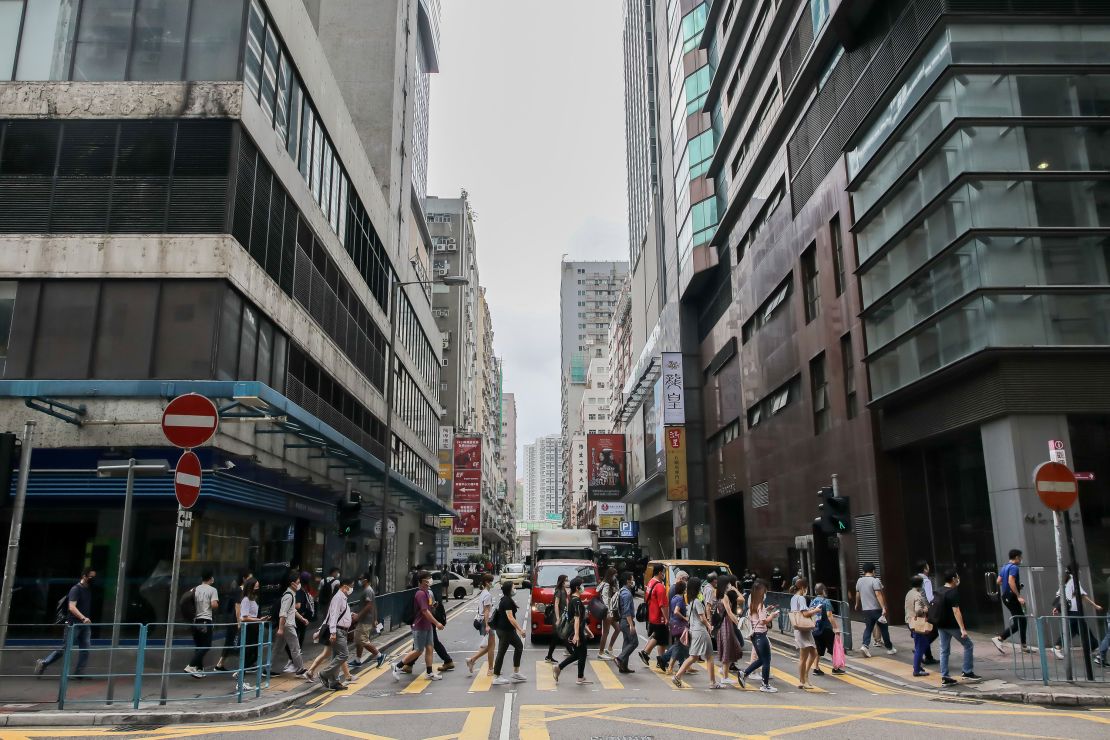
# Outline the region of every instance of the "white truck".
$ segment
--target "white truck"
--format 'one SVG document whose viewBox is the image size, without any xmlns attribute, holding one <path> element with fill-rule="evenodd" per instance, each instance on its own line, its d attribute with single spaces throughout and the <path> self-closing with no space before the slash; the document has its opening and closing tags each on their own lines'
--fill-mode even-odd
<svg viewBox="0 0 1110 740">
<path fill-rule="evenodd" d="M 585 529 L 557 529 L 553 530 L 541 530 L 533 532 L 530 564 L 533 569 L 540 562 L 546 560 L 583 560 L 595 562 L 599 551 L 597 531 Z"/>
</svg>

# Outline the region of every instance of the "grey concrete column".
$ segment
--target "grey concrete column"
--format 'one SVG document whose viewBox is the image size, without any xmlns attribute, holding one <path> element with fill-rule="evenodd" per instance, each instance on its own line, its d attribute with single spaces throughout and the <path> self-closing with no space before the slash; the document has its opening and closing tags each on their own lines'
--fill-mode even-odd
<svg viewBox="0 0 1110 740">
<path fill-rule="evenodd" d="M 1041 502 L 1034 489 L 1032 479 L 1034 468 L 1049 459 L 1048 440 L 1062 440 L 1069 454 L 1068 463 L 1072 463 L 1066 415 L 1038 415 L 1034 416 L 1009 416 L 982 424 L 981 433 L 996 552 L 999 565 L 1005 563 L 1010 548 L 1020 548 L 1024 554 L 1024 565 L 1045 570 L 1030 572 L 1026 579 L 1039 613 L 1048 613 L 1057 588 L 1055 565 L 1055 544 L 1051 512 Z M 1078 558 L 1085 586 L 1090 589 L 1089 561 L 1078 503 L 1067 514 L 1072 517 Z"/>
</svg>

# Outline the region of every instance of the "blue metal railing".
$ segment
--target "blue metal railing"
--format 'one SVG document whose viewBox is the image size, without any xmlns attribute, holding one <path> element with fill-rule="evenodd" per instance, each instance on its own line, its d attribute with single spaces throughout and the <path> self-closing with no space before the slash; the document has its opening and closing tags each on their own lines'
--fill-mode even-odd
<svg viewBox="0 0 1110 740">
<path fill-rule="evenodd" d="M 778 608 L 779 612 L 776 626 L 781 634 L 794 634 L 789 618 L 791 594 L 768 591 L 765 596 L 766 605 Z M 840 627 L 844 650 L 851 650 L 853 646 L 851 612 L 847 602 L 829 599 L 830 610 L 836 617 Z M 812 597 L 807 597 L 807 603 L 812 601 Z"/>
<path fill-rule="evenodd" d="M 1012 658 L 1015 674 L 1023 680 L 1041 681 L 1045 686 L 1052 682 L 1079 682 L 1110 683 L 1110 674 L 1106 669 L 1105 663 L 1110 642 L 1110 618 L 1095 616 L 1027 616 L 1027 639 L 1035 636 L 1035 644 L 1027 651 L 1022 649 L 1018 632 L 1011 636 Z M 1072 671 L 1068 674 L 1067 655 L 1070 651 Z"/>
<path fill-rule="evenodd" d="M 0 703 L 40 705 L 56 704 L 59 710 L 79 705 L 129 706 L 137 710 L 142 705 L 163 703 L 159 689 L 163 675 L 169 678 L 171 691 L 163 701 L 233 700 L 239 703 L 260 696 L 270 683 L 272 623 L 264 622 L 242 623 L 235 643 L 210 647 L 212 653 L 228 652 L 238 657 L 237 668 L 222 672 L 206 671 L 205 676 L 228 676 L 235 682 L 225 690 L 215 681 L 190 686 L 187 694 L 182 690 L 184 678 L 192 681 L 192 675 L 182 670 L 162 674 L 161 665 L 165 649 L 166 623 L 120 624 L 120 639 L 114 648 L 109 640 L 91 638 L 94 632 L 109 633 L 113 625 L 100 623 L 63 626 L 61 645 L 35 659 L 42 649 L 39 640 L 30 641 L 10 640 L 0 653 Z M 40 633 L 60 629 L 53 625 L 12 624 L 8 633 Z M 173 654 L 190 653 L 196 649 L 192 639 L 174 640 L 169 649 Z M 55 663 L 61 666 L 56 682 L 45 680 Z M 174 624 L 175 629 L 187 635 L 194 624 Z M 214 624 L 207 628 L 213 631 L 232 625 Z"/>
</svg>

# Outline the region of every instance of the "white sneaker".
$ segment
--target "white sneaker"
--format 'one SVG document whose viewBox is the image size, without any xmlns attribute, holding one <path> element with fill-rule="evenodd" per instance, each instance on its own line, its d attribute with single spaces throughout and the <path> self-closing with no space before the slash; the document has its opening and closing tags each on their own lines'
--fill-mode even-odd
<svg viewBox="0 0 1110 740">
<path fill-rule="evenodd" d="M 200 669 L 196 667 L 189 665 L 184 668 L 184 672 L 191 674 L 194 678 L 201 679 L 205 678 L 204 672 Z"/>
<path fill-rule="evenodd" d="M 425 673 L 425 677 L 429 680 L 434 681 L 442 680 L 442 676 L 438 673 L 432 672 L 434 673 Z"/>
<path fill-rule="evenodd" d="M 1053 652 L 1056 658 L 1062 660 L 1064 657 L 1062 650 L 1059 648 L 1054 647 Z"/>
<path fill-rule="evenodd" d="M 888 655 L 894 655 L 898 653 L 897 648 L 893 647 L 892 647 L 886 651 Z"/>
<path fill-rule="evenodd" d="M 527 678 L 523 674 L 517 673 L 513 673 L 510 677 L 510 681 L 517 683 L 526 682 Z"/>
<path fill-rule="evenodd" d="M 1000 653 L 1004 655 L 1006 652 L 1004 644 L 998 636 L 991 638 L 991 642 Z"/>
<path fill-rule="evenodd" d="M 870 658 L 872 657 L 868 646 L 864 645 L 860 648 L 861 655 L 866 658 Z"/>
<path fill-rule="evenodd" d="M 291 662 L 283 668 L 281 672 L 282 674 L 286 674 L 295 673 L 296 669 Z"/>
<path fill-rule="evenodd" d="M 492 682 L 493 685 L 508 685 L 513 682 L 508 678 L 497 676 Z"/>
<path fill-rule="evenodd" d="M 778 689 L 769 684 L 765 683 L 760 686 L 759 691 L 766 693 L 778 693 Z"/>
</svg>

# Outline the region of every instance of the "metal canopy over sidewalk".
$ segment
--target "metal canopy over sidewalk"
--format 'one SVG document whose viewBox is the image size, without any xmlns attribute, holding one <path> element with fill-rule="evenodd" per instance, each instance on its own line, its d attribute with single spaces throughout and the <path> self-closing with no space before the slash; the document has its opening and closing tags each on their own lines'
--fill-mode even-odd
<svg viewBox="0 0 1110 740">
<path fill-rule="evenodd" d="M 255 433 L 288 435 L 296 440 L 285 443 L 286 448 L 311 448 L 332 461 L 331 465 L 350 469 L 352 475 L 383 482 L 385 466 L 380 459 L 323 421 L 264 383 L 253 381 L 178 381 L 60 380 L 0 380 L 0 397 L 25 398 L 27 406 L 81 426 L 80 414 L 70 418 L 43 408 L 55 408 L 58 400 L 97 398 L 102 399 L 145 398 L 170 399 L 185 393 L 197 393 L 219 402 L 221 418 L 236 417 L 267 417 L 266 427 L 257 429 Z M 393 469 L 391 476 L 391 490 L 428 514 L 453 516 L 455 511 Z"/>
</svg>

